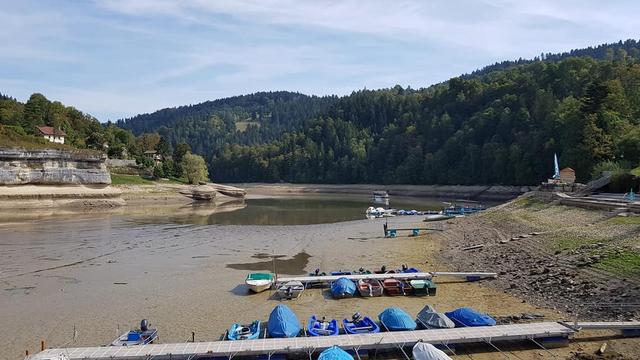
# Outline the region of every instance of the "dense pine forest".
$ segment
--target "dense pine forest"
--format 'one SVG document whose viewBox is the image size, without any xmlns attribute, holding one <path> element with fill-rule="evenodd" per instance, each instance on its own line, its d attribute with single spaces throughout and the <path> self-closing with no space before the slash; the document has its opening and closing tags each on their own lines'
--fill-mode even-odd
<svg viewBox="0 0 640 360">
<path fill-rule="evenodd" d="M 117 125 L 137 133 L 157 131 L 173 144 L 185 142 L 207 159 L 212 176 L 218 181 L 269 181 L 348 183 L 462 184 L 535 184 L 551 175 L 553 154 L 558 153 L 562 165 L 576 169 L 578 180 L 587 181 L 600 170 L 637 167 L 640 161 L 640 42 L 629 41 L 572 51 L 564 54 L 547 54 L 535 59 L 500 63 L 428 88 L 416 90 L 398 86 L 389 89 L 357 91 L 345 97 L 311 97 L 294 93 L 260 93 L 160 111 L 121 121 Z"/>
<path fill-rule="evenodd" d="M 35 94 L 25 103 L 0 94 L 0 134 L 9 132 L 28 136 L 34 134 L 36 125 L 50 125 L 66 131 L 71 146 L 107 151 L 110 157 L 140 157 L 144 151 L 155 150 L 168 157 L 182 154 L 190 150 L 205 157 L 213 180 L 225 182 L 265 181 L 339 183 L 468 184 L 535 184 L 551 176 L 553 153 L 559 154 L 561 165 L 575 168 L 579 181 L 587 181 L 603 170 L 633 169 L 640 165 L 640 42 L 629 40 L 560 54 L 544 54 L 534 59 L 498 63 L 426 88 L 414 89 L 398 86 L 388 89 L 355 91 L 351 95 L 318 97 L 289 92 L 263 92 L 163 110 L 105 124 L 71 107 Z"/>
</svg>

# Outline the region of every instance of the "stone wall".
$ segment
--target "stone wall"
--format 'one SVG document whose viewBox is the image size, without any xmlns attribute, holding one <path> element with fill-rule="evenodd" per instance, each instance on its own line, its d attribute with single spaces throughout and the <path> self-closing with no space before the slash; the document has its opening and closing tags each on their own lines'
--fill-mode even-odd
<svg viewBox="0 0 640 360">
<path fill-rule="evenodd" d="M 0 185 L 18 185 L 29 184 L 52 185 L 77 184 L 110 184 L 112 180 L 105 164 L 106 154 L 50 149 L 38 150 L 0 149 Z"/>
</svg>

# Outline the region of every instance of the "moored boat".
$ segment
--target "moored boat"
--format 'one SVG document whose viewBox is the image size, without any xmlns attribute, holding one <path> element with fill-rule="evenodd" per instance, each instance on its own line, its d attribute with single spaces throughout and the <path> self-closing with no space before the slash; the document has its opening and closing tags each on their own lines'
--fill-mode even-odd
<svg viewBox="0 0 640 360">
<path fill-rule="evenodd" d="M 385 291 L 387 295 L 392 296 L 396 296 L 400 295 L 404 296 L 413 294 L 413 289 L 408 281 L 404 280 L 401 280 L 393 278 L 389 278 L 384 280 L 382 284 Z"/>
<path fill-rule="evenodd" d="M 312 315 L 309 319 L 308 329 L 308 334 L 312 336 L 334 336 L 339 334 L 339 329 L 338 325 L 337 320 L 333 319 L 329 321 L 326 321 L 324 316 L 321 320 L 317 319 L 316 315 Z"/>
<path fill-rule="evenodd" d="M 131 330 L 123 334 L 113 341 L 110 345 L 113 346 L 125 346 L 144 345 L 152 343 L 157 339 L 158 334 L 157 329 L 153 328 L 149 328 L 149 324 L 147 320 L 143 319 L 140 324 L 140 329 Z"/>
<path fill-rule="evenodd" d="M 437 214 L 427 214 L 424 220 L 426 222 L 435 221 L 439 221 L 446 220 L 454 218 L 454 216 L 453 215 Z"/>
<path fill-rule="evenodd" d="M 455 323 L 456 327 L 462 327 L 485 326 L 492 326 L 496 325 L 496 320 L 490 316 L 486 314 L 481 313 L 471 308 L 463 307 L 450 312 L 446 312 L 445 315 Z"/>
<path fill-rule="evenodd" d="M 334 345 L 334 346 L 326 349 L 319 354 L 318 360 L 355 360 L 349 353 Z"/>
<path fill-rule="evenodd" d="M 437 312 L 434 308 L 427 304 L 417 315 L 417 323 L 420 328 L 427 329 L 431 329 L 454 328 L 456 324 L 443 313 Z"/>
<path fill-rule="evenodd" d="M 355 313 L 350 320 L 346 319 L 343 319 L 343 326 L 345 333 L 350 334 L 355 334 L 376 333 L 380 332 L 380 328 L 378 324 L 373 320 L 367 316 L 362 317 L 359 313 Z"/>
<path fill-rule="evenodd" d="M 227 335 L 227 340 L 244 340 L 257 339 L 260 334 L 260 326 L 261 322 L 258 320 L 254 320 L 251 324 L 243 325 L 239 323 L 234 323 L 230 328 Z"/>
<path fill-rule="evenodd" d="M 385 330 L 392 331 L 401 331 L 414 330 L 417 326 L 416 322 L 405 312 L 401 309 L 396 307 L 391 307 L 384 310 L 378 317 Z"/>
<path fill-rule="evenodd" d="M 359 279 L 358 282 L 358 291 L 362 297 L 369 297 L 382 296 L 383 292 L 383 288 L 381 282 L 375 279 Z"/>
<path fill-rule="evenodd" d="M 436 296 L 436 285 L 431 280 L 423 279 L 415 279 L 409 281 L 409 282 L 413 289 L 413 294 L 417 296 Z"/>
<path fill-rule="evenodd" d="M 352 297 L 356 291 L 356 287 L 355 283 L 351 280 L 345 277 L 341 277 L 331 283 L 331 293 L 334 298 L 341 298 Z"/>
<path fill-rule="evenodd" d="M 285 305 L 281 304 L 275 307 L 270 314 L 267 326 L 267 332 L 269 336 L 275 338 L 296 337 L 300 333 L 301 327 L 300 323 L 295 314 L 290 308 Z"/>
<path fill-rule="evenodd" d="M 413 358 L 415 360 L 453 360 L 444 352 L 431 344 L 420 341 L 414 345 L 412 350 Z"/>
<path fill-rule="evenodd" d="M 274 280 L 274 276 L 269 273 L 250 273 L 245 280 L 245 283 L 249 288 L 252 292 L 258 293 L 266 290 L 270 288 L 273 284 Z"/>
<path fill-rule="evenodd" d="M 303 283 L 299 281 L 290 281 L 285 283 L 278 287 L 277 292 L 280 298 L 287 299 L 297 299 L 301 294 L 304 291 L 305 287 Z"/>
</svg>

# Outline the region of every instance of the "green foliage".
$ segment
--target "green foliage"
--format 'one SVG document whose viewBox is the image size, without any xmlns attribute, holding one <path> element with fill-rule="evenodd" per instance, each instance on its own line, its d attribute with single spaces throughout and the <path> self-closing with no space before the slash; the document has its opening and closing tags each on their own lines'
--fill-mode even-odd
<svg viewBox="0 0 640 360">
<path fill-rule="evenodd" d="M 636 276 L 640 275 L 640 254 L 632 251 L 623 251 L 610 254 L 595 265 L 597 267 L 622 276 Z"/>
<path fill-rule="evenodd" d="M 201 181 L 205 181 L 209 179 L 209 175 L 208 170 L 206 164 L 204 160 L 201 156 L 190 153 L 186 153 L 182 159 L 181 163 L 181 167 L 183 172 L 187 179 L 190 184 L 196 184 Z"/>
<path fill-rule="evenodd" d="M 578 181 L 588 181 L 598 164 L 618 163 L 623 166 L 640 164 L 640 67 L 637 41 L 630 41 L 557 55 L 547 54 L 537 60 L 503 64 L 424 89 L 416 90 L 397 86 L 389 89 L 357 91 L 348 96 L 319 98 L 292 93 L 260 93 L 160 111 L 119 122 L 118 124 L 137 133 L 158 132 L 176 147 L 180 143 L 189 144 L 193 152 L 204 156 L 220 181 L 269 181 L 344 183 L 480 184 L 533 185 L 552 175 L 553 154 L 558 153 L 562 167 L 569 166 L 576 170 Z M 179 156 L 174 149 L 175 164 L 180 164 Z M 239 123 L 245 131 L 237 131 Z M 181 175 L 177 165 L 175 175 Z"/>
<path fill-rule="evenodd" d="M 162 165 L 155 165 L 153 168 L 153 175 L 154 179 L 159 179 L 165 177 L 165 173 Z"/>
<path fill-rule="evenodd" d="M 148 157 L 143 155 L 139 156 L 137 156 L 135 160 L 136 160 L 136 164 L 144 169 L 146 169 L 150 168 L 154 166 L 154 161 Z"/>
<path fill-rule="evenodd" d="M 136 175 L 131 175 L 117 174 L 111 173 L 111 177 L 112 185 L 149 185 L 153 184 L 153 182 Z"/>
<path fill-rule="evenodd" d="M 620 164 L 620 163 L 609 160 L 598 163 L 593 167 L 591 179 L 596 179 L 601 177 L 603 172 L 610 172 L 613 174 L 617 174 L 624 173 L 624 168 Z"/>
</svg>

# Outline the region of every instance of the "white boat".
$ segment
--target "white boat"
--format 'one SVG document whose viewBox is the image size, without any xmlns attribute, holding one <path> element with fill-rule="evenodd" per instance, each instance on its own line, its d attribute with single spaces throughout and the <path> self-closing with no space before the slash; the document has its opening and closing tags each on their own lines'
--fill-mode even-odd
<svg viewBox="0 0 640 360">
<path fill-rule="evenodd" d="M 268 289 L 273 285 L 274 279 L 273 275 L 269 273 L 251 273 L 246 277 L 245 283 L 249 288 L 252 292 L 258 293 L 264 291 Z"/>
<path fill-rule="evenodd" d="M 392 209 L 385 209 L 381 207 L 373 208 L 375 207 L 370 207 L 365 211 L 366 215 L 376 217 L 389 217 L 396 216 L 392 213 L 396 210 Z"/>
<path fill-rule="evenodd" d="M 280 297 L 284 299 L 297 299 L 301 294 L 304 291 L 305 287 L 303 283 L 299 281 L 290 281 L 285 283 L 278 287 L 277 292 Z"/>
<path fill-rule="evenodd" d="M 413 354 L 413 359 L 418 360 L 453 360 L 446 353 L 438 349 L 431 344 L 420 341 L 414 345 L 412 352 Z"/>
</svg>

